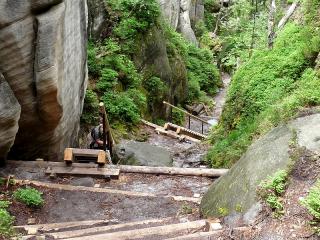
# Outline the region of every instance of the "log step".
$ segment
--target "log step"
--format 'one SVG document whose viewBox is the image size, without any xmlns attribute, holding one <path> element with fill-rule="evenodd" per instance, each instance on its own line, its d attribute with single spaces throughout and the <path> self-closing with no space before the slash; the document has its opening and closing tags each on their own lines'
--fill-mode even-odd
<svg viewBox="0 0 320 240">
<path fill-rule="evenodd" d="M 118 240 L 131 239 L 129 240 L 136 239 L 147 238 L 154 235 L 159 236 L 164 236 L 184 231 L 200 230 L 206 228 L 207 224 L 206 220 L 200 220 L 196 221 L 174 224 L 145 228 L 117 232 L 101 234 L 97 234 L 89 236 L 85 236 L 68 238 L 63 239 L 82 240 L 103 240 L 107 239 Z"/>
<path fill-rule="evenodd" d="M 77 238 L 86 236 L 90 236 L 94 235 L 118 232 L 122 232 L 122 229 L 126 229 L 125 231 L 129 231 L 128 229 L 143 229 L 147 227 L 149 226 L 147 225 L 155 225 L 166 224 L 169 220 L 170 222 L 171 218 L 165 218 L 161 219 L 150 219 L 141 221 L 131 222 L 119 224 L 110 225 L 110 226 L 95 227 L 84 229 L 77 230 L 67 231 L 53 233 L 47 234 L 49 235 L 55 239 L 62 239 Z"/>
</svg>

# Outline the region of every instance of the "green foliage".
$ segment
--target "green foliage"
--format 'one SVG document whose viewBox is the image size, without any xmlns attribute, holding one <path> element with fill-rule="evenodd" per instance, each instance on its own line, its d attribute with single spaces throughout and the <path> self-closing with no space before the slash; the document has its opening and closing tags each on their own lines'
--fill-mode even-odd
<svg viewBox="0 0 320 240">
<path fill-rule="evenodd" d="M 310 189 L 308 196 L 301 201 L 301 204 L 308 209 L 309 213 L 318 221 L 320 221 L 320 180 L 318 180 L 314 186 Z"/>
<path fill-rule="evenodd" d="M 0 200 L 0 209 L 7 209 L 10 205 L 12 203 L 8 202 L 10 201 Z"/>
<path fill-rule="evenodd" d="M 118 120 L 129 123 L 137 124 L 140 119 L 139 110 L 138 106 L 133 102 L 133 100 L 128 93 L 124 92 L 118 92 L 120 93 L 112 92 L 107 92 L 103 95 L 102 99 L 105 104 L 107 112 L 108 112 L 110 120 L 113 121 Z M 143 98 L 143 95 L 139 97 Z"/>
<path fill-rule="evenodd" d="M 320 104 L 319 94 L 320 90 L 319 79 L 315 71 L 311 69 L 320 47 L 318 34 L 314 33 L 312 28 L 305 26 L 298 26 L 294 24 L 288 24 L 278 37 L 273 50 L 261 50 L 256 52 L 249 61 L 240 68 L 234 76 L 229 90 L 226 104 L 220 124 L 212 133 L 211 139 L 214 145 L 207 156 L 213 166 L 227 166 L 237 161 L 255 136 L 262 134 L 280 123 L 289 119 L 295 115 L 299 109 Z"/>
<path fill-rule="evenodd" d="M 200 89 L 206 92 L 211 95 L 216 94 L 217 87 L 221 84 L 220 81 L 220 76 L 218 70 L 214 64 L 212 53 L 209 50 L 205 49 L 198 48 L 193 45 L 188 45 L 188 51 L 187 66 L 188 72 L 189 82 L 193 82 L 197 81 L 200 85 Z"/>
<path fill-rule="evenodd" d="M 15 218 L 12 216 L 10 214 L 5 208 L 0 208 L 0 236 L 5 237 L 10 237 L 12 236 L 14 232 L 13 233 L 13 228 L 12 228 L 14 221 Z"/>
<path fill-rule="evenodd" d="M 219 215 L 222 217 L 227 216 L 229 214 L 229 210 L 227 208 L 223 207 L 219 207 L 218 210 Z"/>
<path fill-rule="evenodd" d="M 182 126 L 184 124 L 185 118 L 185 114 L 182 112 L 176 109 L 172 109 L 172 122 L 175 124 Z M 180 108 L 182 107 L 180 106 L 179 106 Z"/>
<path fill-rule="evenodd" d="M 83 113 L 81 117 L 81 122 L 84 123 L 93 125 L 97 124 L 99 115 L 99 103 L 97 94 L 93 91 L 89 89 L 86 92 L 84 103 Z"/>
<path fill-rule="evenodd" d="M 261 182 L 258 188 L 258 192 L 259 196 L 263 199 L 274 212 L 274 216 L 276 217 L 280 217 L 283 213 L 284 208 L 282 203 L 281 196 L 285 191 L 287 184 L 288 173 L 283 170 L 279 170 L 281 171 L 277 171 L 274 175 L 270 176 L 265 180 Z"/>
<path fill-rule="evenodd" d="M 13 196 L 16 200 L 21 202 L 31 207 L 39 207 L 43 205 L 44 204 L 44 200 L 42 197 L 42 193 L 36 189 L 35 188 L 27 187 L 25 188 L 20 188 L 13 193 Z"/>
</svg>

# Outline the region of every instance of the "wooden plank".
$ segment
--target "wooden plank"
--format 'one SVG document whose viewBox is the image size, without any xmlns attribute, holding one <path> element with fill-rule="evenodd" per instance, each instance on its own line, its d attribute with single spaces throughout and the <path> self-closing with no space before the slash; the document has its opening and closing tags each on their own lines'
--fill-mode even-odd
<svg viewBox="0 0 320 240">
<path fill-rule="evenodd" d="M 152 174 L 173 175 L 183 175 L 192 176 L 211 177 L 219 177 L 227 173 L 229 169 L 214 169 L 192 168 L 186 168 L 164 167 L 158 167 L 140 166 L 118 165 L 117 167 L 119 168 L 121 173 L 135 173 Z"/>
<path fill-rule="evenodd" d="M 176 201 L 184 201 L 193 202 L 199 204 L 201 200 L 201 198 L 197 198 L 180 196 L 164 195 L 166 196 L 159 196 L 155 194 L 150 193 L 138 192 L 127 191 L 114 189 L 100 188 L 88 187 L 80 186 L 64 185 L 64 184 L 46 183 L 37 181 L 27 180 L 21 180 L 17 179 L 16 182 L 22 184 L 32 184 L 36 186 L 45 187 L 53 189 L 63 190 L 70 191 L 83 191 L 101 193 L 117 194 L 122 195 L 136 197 L 146 197 L 155 198 L 153 197 L 162 198 L 167 198 L 172 199 Z"/>
<path fill-rule="evenodd" d="M 93 157 L 97 157 L 100 151 L 104 151 L 103 150 L 89 149 L 80 149 L 75 148 L 71 149 L 73 150 L 73 155 L 76 156 L 84 156 Z"/>
<path fill-rule="evenodd" d="M 114 219 L 112 220 L 94 220 L 82 221 L 66 222 L 56 223 L 42 224 L 30 225 L 14 226 L 14 230 L 15 229 L 19 231 L 23 230 L 29 232 L 27 231 L 32 230 L 41 231 L 42 233 L 52 231 L 65 231 L 72 228 L 83 227 L 91 227 L 97 225 L 105 225 L 114 224 L 118 223 L 118 220 Z"/>
<path fill-rule="evenodd" d="M 67 176 L 67 175 L 78 176 L 84 176 L 103 177 L 108 177 L 106 176 L 114 177 L 118 177 L 120 173 L 118 169 L 104 168 L 87 168 L 72 166 L 67 166 L 61 167 L 57 166 L 55 167 L 48 167 L 48 168 L 45 172 L 46 174 L 50 174 L 54 173 L 58 175 L 62 175 Z"/>
<path fill-rule="evenodd" d="M 217 237 L 221 235 L 225 231 L 221 230 L 217 230 L 217 231 L 204 232 L 200 232 L 186 235 L 182 236 L 175 237 L 171 238 L 167 238 L 164 240 L 207 240 L 214 239 L 209 237 Z"/>
<path fill-rule="evenodd" d="M 157 223 L 163 223 L 168 221 L 172 218 L 163 218 L 161 219 L 152 219 L 140 221 L 126 223 L 107 226 L 95 227 L 87 229 L 82 229 L 78 230 L 68 231 L 54 233 L 48 234 L 51 236 L 55 238 L 56 239 L 65 239 L 69 238 L 80 237 L 88 235 L 94 235 L 109 232 L 107 231 L 112 231 L 117 230 L 122 228 L 133 227 L 143 227 L 143 225 L 145 225 Z"/>
<path fill-rule="evenodd" d="M 214 169 L 192 168 L 184 168 L 162 167 L 135 166 L 123 165 L 109 165 L 111 166 L 106 166 L 98 169 L 108 169 L 106 170 L 115 169 L 119 169 L 121 173 L 136 173 L 149 174 L 172 175 L 179 175 L 211 177 L 219 177 L 227 173 L 229 169 Z M 33 168 L 38 167 L 38 163 L 35 161 L 14 161 L 11 160 L 7 162 L 9 165 L 30 167 Z M 90 163 L 72 163 L 72 167 L 82 168 L 89 169 L 93 168 L 96 169 L 98 165 Z M 44 162 L 47 164 L 43 166 L 52 168 L 56 167 L 67 168 L 63 162 Z"/>
<path fill-rule="evenodd" d="M 148 228 L 137 229 L 110 233 L 100 234 L 89 236 L 84 236 L 80 237 L 72 238 L 72 240 L 104 240 L 108 239 L 117 240 L 132 239 L 145 238 L 149 237 L 153 235 L 162 236 L 175 233 L 182 231 L 189 231 L 203 228 L 207 225 L 205 220 L 197 220 L 199 221 L 188 222 L 168 225 L 152 227 Z M 69 238 L 64 238 L 67 239 Z"/>
</svg>

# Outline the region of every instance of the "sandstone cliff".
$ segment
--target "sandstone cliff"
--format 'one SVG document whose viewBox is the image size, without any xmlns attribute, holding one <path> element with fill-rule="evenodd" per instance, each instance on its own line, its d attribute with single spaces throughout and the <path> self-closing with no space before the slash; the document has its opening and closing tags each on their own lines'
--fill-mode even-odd
<svg viewBox="0 0 320 240">
<path fill-rule="evenodd" d="M 158 1 L 164 18 L 171 26 L 175 30 L 179 32 L 189 41 L 197 45 L 198 43 L 194 32 L 194 28 L 196 24 L 199 20 L 203 20 L 204 16 L 204 0 L 156 0 Z M 105 33 L 108 29 L 108 16 L 103 0 L 88 0 L 89 14 L 89 21 L 88 30 L 90 38 L 97 39 L 101 38 Z"/>
<path fill-rule="evenodd" d="M 9 0 L 0 2 L 0 120 L 0 159 L 4 159 L 10 149 L 10 156 L 18 159 L 31 159 L 37 157 L 43 157 L 53 161 L 62 157 L 62 152 L 65 147 L 76 144 L 80 118 L 87 78 L 86 47 L 87 38 L 86 34 L 87 28 L 87 10 L 86 1 L 72 0 Z"/>
<path fill-rule="evenodd" d="M 158 0 L 163 14 L 164 18 L 170 23 L 171 27 L 179 32 L 189 41 L 197 45 L 198 43 L 193 28 L 200 19 L 201 21 L 204 17 L 204 4 L 203 0 Z"/>
</svg>

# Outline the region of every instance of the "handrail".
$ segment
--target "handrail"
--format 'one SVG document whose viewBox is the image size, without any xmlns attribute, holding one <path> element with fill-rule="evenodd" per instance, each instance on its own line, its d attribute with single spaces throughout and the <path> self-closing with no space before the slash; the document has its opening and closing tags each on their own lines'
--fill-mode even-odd
<svg viewBox="0 0 320 240">
<path fill-rule="evenodd" d="M 184 110 L 169 103 L 165 101 L 163 101 L 163 104 L 165 104 L 180 111 L 193 118 L 201 122 L 206 124 L 211 125 L 211 124 L 207 122 L 207 121 L 200 118 L 191 114 L 188 112 Z"/>
<path fill-rule="evenodd" d="M 105 151 L 106 149 L 107 145 L 111 156 L 112 156 L 113 146 L 115 143 L 112 134 L 111 129 L 103 102 L 100 102 L 99 105 L 99 111 L 102 116 L 103 120 L 103 147 Z"/>
</svg>

